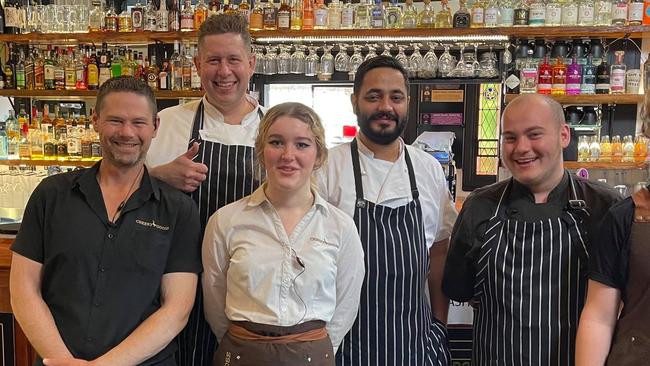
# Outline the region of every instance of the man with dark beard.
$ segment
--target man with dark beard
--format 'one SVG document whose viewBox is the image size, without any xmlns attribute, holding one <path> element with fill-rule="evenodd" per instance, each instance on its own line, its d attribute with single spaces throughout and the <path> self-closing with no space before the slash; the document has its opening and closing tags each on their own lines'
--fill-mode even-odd
<svg viewBox="0 0 650 366">
<path fill-rule="evenodd" d="M 448 300 L 441 291 L 441 281 L 451 230 L 457 214 L 448 192 L 443 171 L 437 160 L 424 152 L 404 144 L 400 136 L 406 125 L 409 98 L 407 72 L 393 57 L 379 56 L 362 63 L 357 70 L 351 100 L 361 130 L 353 141 L 330 150 L 328 164 L 322 169 L 318 179 L 320 192 L 327 200 L 353 217 L 358 229 L 365 252 L 366 275 L 363 285 L 359 313 L 355 323 L 340 345 L 336 365 L 409 366 L 449 365 L 450 361 L 445 323 L 447 318 Z"/>
</svg>

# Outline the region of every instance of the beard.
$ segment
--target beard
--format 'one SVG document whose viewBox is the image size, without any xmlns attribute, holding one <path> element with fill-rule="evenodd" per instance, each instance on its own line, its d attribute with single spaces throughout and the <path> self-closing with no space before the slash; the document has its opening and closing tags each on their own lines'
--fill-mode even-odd
<svg viewBox="0 0 650 366">
<path fill-rule="evenodd" d="M 403 132 L 407 123 L 407 116 L 401 117 L 392 113 L 382 112 L 378 112 L 368 116 L 362 114 L 358 114 L 358 124 L 361 131 L 369 140 L 376 144 L 383 145 L 388 145 L 395 141 Z M 371 126 L 373 120 L 383 120 L 392 120 L 396 122 L 395 128 L 391 129 L 387 128 L 382 128 L 378 131 Z"/>
</svg>

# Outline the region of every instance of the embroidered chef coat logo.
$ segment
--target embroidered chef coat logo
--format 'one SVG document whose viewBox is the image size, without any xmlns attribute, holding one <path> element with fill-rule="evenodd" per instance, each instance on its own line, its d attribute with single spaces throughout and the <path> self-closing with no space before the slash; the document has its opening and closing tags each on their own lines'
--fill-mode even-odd
<svg viewBox="0 0 650 366">
<path fill-rule="evenodd" d="M 310 236 L 310 241 L 314 241 L 319 243 L 322 244 L 330 246 L 337 246 L 333 243 L 325 241 L 327 240 L 322 239 L 312 236 L 311 238 Z"/>
<path fill-rule="evenodd" d="M 168 231 L 169 230 L 169 226 L 164 226 L 156 224 L 154 220 L 153 220 L 150 222 L 145 221 L 138 219 L 137 218 L 135 222 L 140 225 L 148 227 L 152 227 L 156 229 L 164 231 Z"/>
</svg>

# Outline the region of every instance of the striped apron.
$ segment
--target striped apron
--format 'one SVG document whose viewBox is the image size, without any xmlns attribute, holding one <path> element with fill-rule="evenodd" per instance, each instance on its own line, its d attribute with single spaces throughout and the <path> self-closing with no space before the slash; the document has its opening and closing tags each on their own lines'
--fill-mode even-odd
<svg viewBox="0 0 650 366">
<path fill-rule="evenodd" d="M 219 208 L 251 194 L 260 184 L 257 164 L 253 147 L 240 145 L 226 145 L 214 142 L 202 141 L 199 132 L 204 127 L 204 106 L 201 100 L 195 114 L 190 141 L 201 141 L 199 151 L 194 161 L 209 166 L 208 178 L 191 194 L 198 206 L 202 233 L 210 216 Z M 199 281 L 194 306 L 186 326 L 178 337 L 179 350 L 176 354 L 176 360 L 179 366 L 208 366 L 212 364 L 214 351 L 216 347 L 216 339 L 204 317 L 203 306 L 203 295 L 199 276 Z M 258 113 L 261 120 L 263 114 L 258 107 Z"/>
<path fill-rule="evenodd" d="M 512 178 L 504 189 L 494 214 L 490 221 L 479 255 L 474 293 L 473 365 L 550 365 L 574 365 L 575 339 L 580 312 L 584 304 L 586 289 L 587 239 L 582 227 L 589 214 L 584 201 L 578 200 L 573 180 L 570 176 L 570 198 L 560 217 L 550 211 L 547 218 L 536 221 L 521 221 L 507 218 L 507 198 L 513 183 Z M 549 206 L 540 204 L 540 211 Z"/>
<path fill-rule="evenodd" d="M 392 208 L 375 204 L 364 199 L 359 160 L 358 146 L 355 138 L 351 144 L 351 150 L 356 192 L 356 208 L 354 217 L 365 253 L 366 274 L 362 288 L 359 313 L 351 330 L 344 338 L 337 354 L 337 366 L 409 366 L 450 365 L 446 327 L 433 318 L 427 293 L 428 289 L 427 283 L 429 264 L 429 255 L 423 227 L 421 207 L 413 168 L 407 149 L 404 151 L 413 199 L 408 205 Z"/>
</svg>

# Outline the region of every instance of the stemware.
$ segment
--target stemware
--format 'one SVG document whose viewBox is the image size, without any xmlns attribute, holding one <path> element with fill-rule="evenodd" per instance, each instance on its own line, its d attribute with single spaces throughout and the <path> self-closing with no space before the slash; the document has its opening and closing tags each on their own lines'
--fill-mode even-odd
<svg viewBox="0 0 650 366">
<path fill-rule="evenodd" d="M 349 72 L 349 67 L 350 57 L 347 52 L 348 48 L 348 44 L 339 44 L 338 47 L 339 51 L 336 56 L 334 60 L 334 67 L 336 71 L 345 72 Z"/>
<path fill-rule="evenodd" d="M 305 52 L 304 54 L 305 47 L 300 45 L 295 44 L 295 50 L 291 56 L 290 64 L 291 69 L 291 73 L 296 74 L 304 74 L 305 70 Z"/>
<path fill-rule="evenodd" d="M 405 55 L 404 50 L 404 46 L 402 45 L 398 45 L 398 53 L 395 57 L 396 60 L 407 70 L 410 77 L 414 77 L 417 69 L 411 69 L 411 67 L 409 63 L 409 58 Z M 419 53 L 419 51 L 416 52 Z"/>
<path fill-rule="evenodd" d="M 316 53 L 316 46 L 309 46 L 308 48 L 309 54 L 305 58 L 305 76 L 316 76 L 318 71 L 319 65 L 319 59 Z"/>
<path fill-rule="evenodd" d="M 264 68 L 264 58 L 265 60 L 264 50 L 263 46 L 254 46 L 253 48 L 255 53 L 256 63 L 254 71 L 255 74 L 263 74 Z"/>
<path fill-rule="evenodd" d="M 264 63 L 263 72 L 264 75 L 273 75 L 277 73 L 277 47 L 271 46 L 266 46 L 266 55 L 264 59 Z"/>
<path fill-rule="evenodd" d="M 354 77 L 359 66 L 364 60 L 364 58 L 361 53 L 362 46 L 353 46 L 353 54 L 350 58 L 349 63 L 349 69 L 348 74 L 349 80 L 354 80 Z"/>
<path fill-rule="evenodd" d="M 372 58 L 377 57 L 376 50 L 376 45 L 369 44 L 368 47 L 368 54 L 365 56 L 364 61 Z"/>
<path fill-rule="evenodd" d="M 447 77 L 454 67 L 455 61 L 453 57 L 449 52 L 450 47 L 448 44 L 444 44 L 444 53 L 440 56 L 438 63 L 438 70 L 441 77 Z"/>
<path fill-rule="evenodd" d="M 331 50 L 333 46 L 329 45 L 323 45 L 323 54 L 320 60 L 320 64 L 318 76 L 318 80 L 330 80 L 334 71 L 334 58 L 332 54 L 331 55 Z"/>
<path fill-rule="evenodd" d="M 435 44 L 429 43 L 428 45 L 429 49 L 427 53 L 424 55 L 423 60 L 422 67 L 418 71 L 418 76 L 421 78 L 435 78 L 438 67 L 438 58 L 435 53 Z"/>
<path fill-rule="evenodd" d="M 282 44 L 279 46 L 280 52 L 277 61 L 277 74 L 288 74 L 290 71 L 291 60 L 291 56 L 288 51 L 289 51 L 289 47 L 286 46 Z"/>
</svg>

